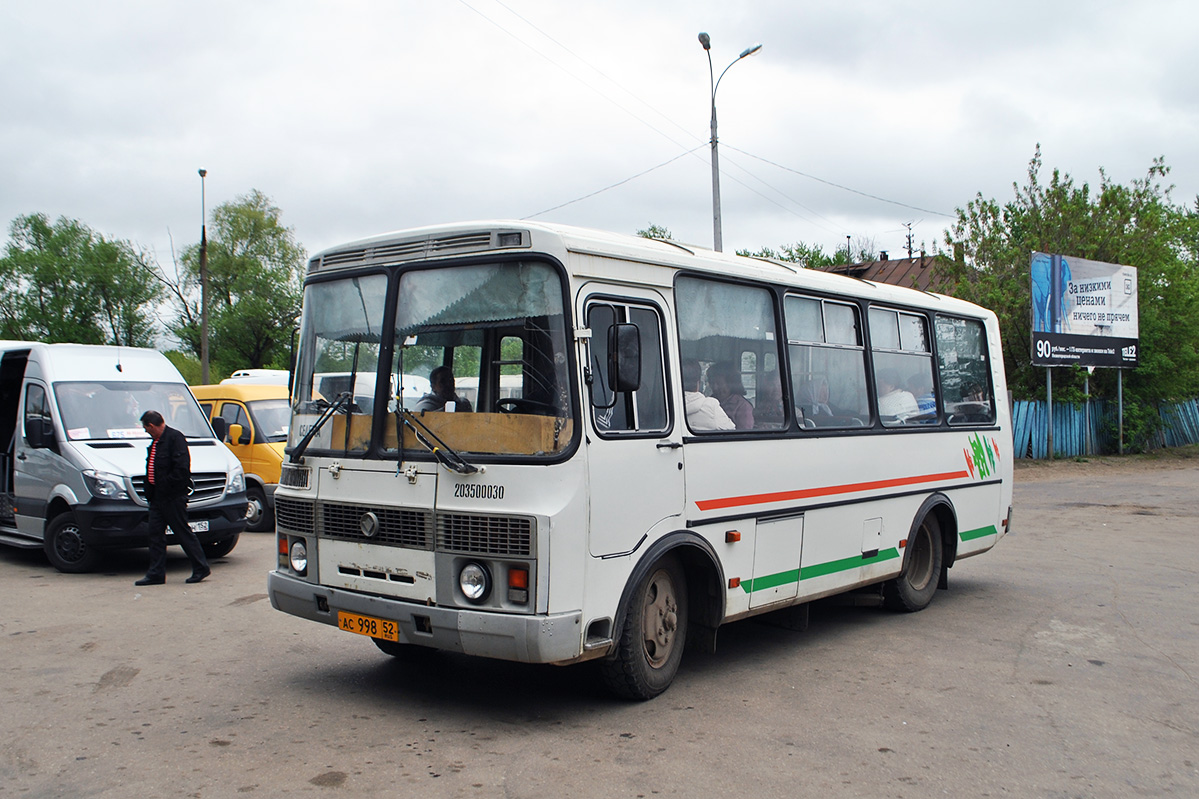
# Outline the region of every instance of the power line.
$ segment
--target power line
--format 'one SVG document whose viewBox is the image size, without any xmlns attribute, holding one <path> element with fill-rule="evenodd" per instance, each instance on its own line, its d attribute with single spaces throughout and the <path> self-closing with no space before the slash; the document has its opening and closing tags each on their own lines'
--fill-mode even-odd
<svg viewBox="0 0 1199 799">
<path fill-rule="evenodd" d="M 955 219 L 957 216 L 915 206 L 905 203 L 885 198 L 835 183 L 777 163 L 726 144 L 728 148 L 747 156 L 771 165 L 775 167 L 827 185 L 865 197 L 879 201 L 922 212 Z"/>
<path fill-rule="evenodd" d="M 637 178 L 654 171 L 695 152 L 707 145 L 700 145 L 690 150 L 682 153 L 662 163 L 615 183 L 572 200 L 521 218 L 527 220 L 565 207 L 589 198 L 629 182 Z"/>
</svg>

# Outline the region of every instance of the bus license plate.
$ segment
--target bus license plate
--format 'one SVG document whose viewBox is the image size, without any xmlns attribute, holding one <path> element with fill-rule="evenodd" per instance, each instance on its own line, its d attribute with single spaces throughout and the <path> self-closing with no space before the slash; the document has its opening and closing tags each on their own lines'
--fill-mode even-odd
<svg viewBox="0 0 1199 799">
<path fill-rule="evenodd" d="M 207 532 L 209 529 L 209 523 L 206 519 L 202 521 L 197 521 L 189 522 L 189 526 L 192 532 Z"/>
<path fill-rule="evenodd" d="M 398 642 L 398 626 L 395 622 L 366 616 L 338 611 L 338 625 L 341 630 L 394 642 Z"/>
</svg>

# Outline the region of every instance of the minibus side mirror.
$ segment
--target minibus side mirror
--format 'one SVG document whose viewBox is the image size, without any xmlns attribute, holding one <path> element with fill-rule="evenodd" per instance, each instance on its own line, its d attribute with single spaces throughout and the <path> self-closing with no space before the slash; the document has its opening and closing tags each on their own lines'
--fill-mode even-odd
<svg viewBox="0 0 1199 799">
<path fill-rule="evenodd" d="M 608 333 L 608 387 L 615 392 L 624 392 L 635 391 L 640 387 L 641 369 L 640 337 L 638 326 L 630 323 L 617 323 L 610 327 Z"/>
<path fill-rule="evenodd" d="M 228 427 L 227 420 L 223 417 L 218 416 L 211 419 L 211 425 L 217 439 L 223 442 L 227 440 Z"/>
<path fill-rule="evenodd" d="M 26 439 L 30 447 L 40 449 L 53 448 L 55 443 L 55 434 L 52 420 L 44 417 L 28 417 L 26 421 L 25 429 Z"/>
<path fill-rule="evenodd" d="M 248 432 L 241 424 L 233 423 L 228 426 L 228 438 L 229 442 L 244 445 L 250 443 L 250 438 Z"/>
</svg>

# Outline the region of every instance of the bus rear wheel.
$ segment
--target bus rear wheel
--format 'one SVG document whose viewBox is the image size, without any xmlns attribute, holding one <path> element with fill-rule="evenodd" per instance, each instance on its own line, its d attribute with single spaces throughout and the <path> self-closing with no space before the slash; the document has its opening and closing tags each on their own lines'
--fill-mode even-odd
<svg viewBox="0 0 1199 799">
<path fill-rule="evenodd" d="M 908 612 L 920 611 L 929 605 L 937 589 L 943 564 L 943 550 L 940 526 L 936 517 L 931 513 L 924 518 L 907 545 L 905 568 L 900 576 L 884 584 L 883 594 L 885 606 L 893 610 Z"/>
<path fill-rule="evenodd" d="M 686 578 L 676 557 L 668 556 L 654 565 L 638 584 L 633 593 L 618 640 L 615 658 L 601 663 L 603 678 L 610 689 L 618 695 L 630 699 L 647 700 L 659 695 L 669 687 L 677 672 L 685 644 L 688 616 Z"/>
</svg>

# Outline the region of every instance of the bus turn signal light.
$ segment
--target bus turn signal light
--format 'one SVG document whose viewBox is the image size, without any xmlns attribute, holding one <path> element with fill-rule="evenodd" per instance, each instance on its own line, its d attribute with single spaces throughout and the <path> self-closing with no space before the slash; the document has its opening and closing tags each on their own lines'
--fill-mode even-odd
<svg viewBox="0 0 1199 799">
<path fill-rule="evenodd" d="M 735 530 L 731 530 L 726 532 L 725 539 L 726 543 L 735 543 L 741 541 L 741 533 Z"/>
<path fill-rule="evenodd" d="M 529 598 L 528 585 L 529 579 L 528 574 L 528 570 L 524 568 L 509 568 L 508 573 L 508 600 L 514 604 L 527 605 Z"/>
<path fill-rule="evenodd" d="M 741 582 L 739 577 L 734 577 L 729 579 L 729 588 L 734 589 L 740 587 L 740 582 Z"/>
</svg>

